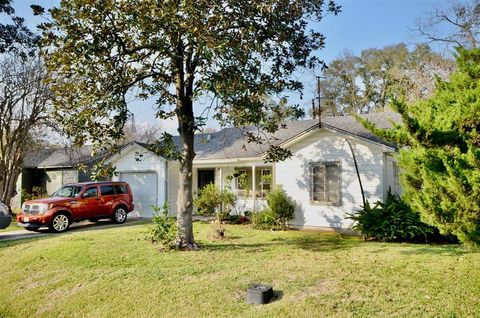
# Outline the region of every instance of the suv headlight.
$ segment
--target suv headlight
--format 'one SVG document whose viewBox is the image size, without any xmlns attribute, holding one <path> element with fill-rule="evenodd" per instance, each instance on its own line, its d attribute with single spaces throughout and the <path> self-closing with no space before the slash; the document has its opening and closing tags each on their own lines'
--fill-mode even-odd
<svg viewBox="0 0 480 318">
<path fill-rule="evenodd" d="M 39 211 L 38 209 L 39 214 L 44 214 L 49 210 L 50 206 L 49 204 L 39 204 Z"/>
</svg>

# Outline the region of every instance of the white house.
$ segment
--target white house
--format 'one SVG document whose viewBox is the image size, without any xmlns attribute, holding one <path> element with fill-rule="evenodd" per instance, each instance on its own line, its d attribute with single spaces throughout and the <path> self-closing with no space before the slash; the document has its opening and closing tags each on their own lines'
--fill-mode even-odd
<svg viewBox="0 0 480 318">
<path fill-rule="evenodd" d="M 371 202 L 384 199 L 389 188 L 394 192 L 399 192 L 398 171 L 394 155 L 396 149 L 394 145 L 385 142 L 364 128 L 351 116 L 322 118 L 321 124 L 318 120 L 293 121 L 287 123 L 287 128 L 280 130 L 271 137 L 271 142 L 291 150 L 293 156 L 285 161 L 276 163 L 264 163 L 264 155 L 269 146 L 248 144 L 242 136 L 246 130 L 256 133 L 255 128 L 227 128 L 215 133 L 196 135 L 193 179 L 194 191 L 208 183 L 214 183 L 222 188 L 228 187 L 236 193 L 238 199 L 235 211 L 239 213 L 245 211 L 258 211 L 266 205 L 264 195 L 275 185 L 281 185 L 289 196 L 297 203 L 295 218 L 291 223 L 292 226 L 307 228 L 329 227 L 334 228 L 348 228 L 352 222 L 346 218 L 346 214 L 360 208 L 363 203 L 360 181 L 365 199 Z M 154 214 L 151 206 L 160 206 L 169 202 L 169 215 L 175 215 L 178 190 L 178 162 L 156 155 L 139 143 L 131 143 L 110 160 L 118 173 L 113 179 L 128 181 L 133 190 L 137 216 L 150 217 Z M 376 113 L 364 115 L 379 127 L 387 128 L 391 126 L 391 121 L 399 121 L 399 116 L 393 113 Z"/>
</svg>

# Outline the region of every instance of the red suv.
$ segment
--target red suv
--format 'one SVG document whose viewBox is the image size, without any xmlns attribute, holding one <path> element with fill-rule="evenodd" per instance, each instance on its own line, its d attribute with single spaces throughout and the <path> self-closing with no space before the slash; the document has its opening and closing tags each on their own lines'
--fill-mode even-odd
<svg viewBox="0 0 480 318">
<path fill-rule="evenodd" d="M 68 229 L 72 222 L 76 222 L 87 219 L 93 221 L 97 221 L 103 218 L 110 218 L 115 223 L 122 223 L 126 221 L 128 213 L 134 210 L 133 198 L 131 190 L 128 184 L 124 182 L 90 182 L 88 183 L 82 183 L 68 184 L 62 187 L 53 194 L 51 198 L 33 200 L 24 202 L 22 206 L 22 212 L 17 215 L 18 225 L 24 227 L 28 230 L 35 230 L 41 227 L 49 227 L 52 232 L 62 232 Z"/>
</svg>

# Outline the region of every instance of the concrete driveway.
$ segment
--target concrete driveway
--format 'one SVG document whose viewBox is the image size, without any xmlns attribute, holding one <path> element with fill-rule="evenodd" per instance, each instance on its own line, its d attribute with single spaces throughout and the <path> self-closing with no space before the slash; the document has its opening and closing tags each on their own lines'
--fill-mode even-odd
<svg viewBox="0 0 480 318">
<path fill-rule="evenodd" d="M 67 231 L 63 233 L 52 233 L 46 228 L 39 229 L 38 231 L 28 231 L 23 229 L 16 231 L 0 232 L 0 242 L 4 241 L 8 241 L 38 237 L 50 235 L 58 235 L 66 233 L 106 229 L 114 227 L 119 227 L 133 225 L 147 220 L 139 218 L 132 218 L 121 224 L 114 224 L 109 220 L 100 220 L 99 222 L 95 222 L 85 221 L 77 223 L 73 223 Z"/>
</svg>

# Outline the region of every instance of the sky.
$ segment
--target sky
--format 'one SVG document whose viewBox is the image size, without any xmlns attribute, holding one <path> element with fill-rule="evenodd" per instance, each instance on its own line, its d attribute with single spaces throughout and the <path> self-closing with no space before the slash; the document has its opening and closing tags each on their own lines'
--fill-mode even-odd
<svg viewBox="0 0 480 318">
<path fill-rule="evenodd" d="M 435 7 L 447 7 L 449 3 L 445 0 L 336 0 L 342 7 L 342 12 L 336 16 L 330 15 L 319 23 L 314 25 L 315 30 L 323 33 L 326 37 L 326 47 L 318 53 L 318 56 L 327 63 L 338 57 L 345 51 L 349 51 L 358 55 L 362 50 L 370 48 L 378 48 L 402 42 L 413 45 L 423 40 L 415 37 L 411 30 L 415 26 L 415 21 L 425 13 L 433 11 Z M 133 102 L 128 106 L 135 116 L 136 123 L 148 123 L 159 126 L 171 133 L 176 133 L 176 120 L 160 121 L 155 118 L 155 113 L 152 102 Z M 59 0 L 14 0 L 14 6 L 17 15 L 26 18 L 27 25 L 33 29 L 41 21 L 31 14 L 30 4 L 39 4 L 46 8 L 50 8 L 58 4 Z M 301 100 L 298 95 L 290 95 L 290 103 L 298 104 L 308 110 L 311 104 L 311 99 L 315 97 L 315 75 L 320 75 L 319 71 L 306 71 L 298 74 L 304 84 L 304 96 Z M 206 123 L 208 127 L 218 128 L 217 122 L 210 120 Z M 195 111 L 201 111 L 202 106 L 197 103 Z"/>
</svg>

